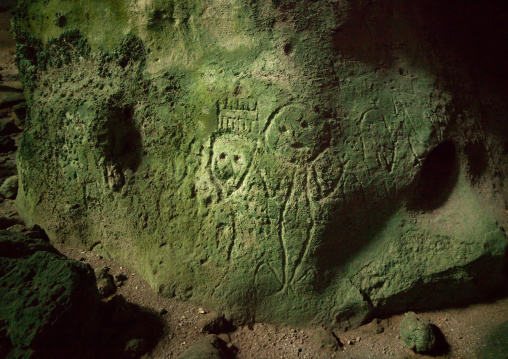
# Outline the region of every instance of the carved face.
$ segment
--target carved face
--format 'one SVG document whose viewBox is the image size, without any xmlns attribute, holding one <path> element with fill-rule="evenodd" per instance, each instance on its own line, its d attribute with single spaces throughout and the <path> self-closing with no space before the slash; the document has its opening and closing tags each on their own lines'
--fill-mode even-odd
<svg viewBox="0 0 508 359">
<path fill-rule="evenodd" d="M 290 105 L 283 108 L 278 113 L 268 127 L 265 137 L 266 142 L 269 148 L 286 161 L 299 163 L 312 161 L 322 151 L 329 145 L 330 135 L 327 125 L 324 120 L 311 111 L 300 105 Z"/>
<path fill-rule="evenodd" d="M 248 141 L 236 135 L 224 135 L 216 140 L 213 147 L 212 168 L 212 173 L 225 194 L 229 195 L 241 187 L 242 182 L 246 175 L 252 159 L 252 153 L 254 145 L 252 141 Z"/>
</svg>

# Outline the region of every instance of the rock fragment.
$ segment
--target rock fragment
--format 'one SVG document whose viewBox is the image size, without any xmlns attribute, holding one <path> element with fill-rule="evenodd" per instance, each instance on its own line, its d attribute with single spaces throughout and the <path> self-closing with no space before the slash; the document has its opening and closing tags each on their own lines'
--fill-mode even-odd
<svg viewBox="0 0 508 359">
<path fill-rule="evenodd" d="M 231 352 L 226 343 L 214 335 L 209 335 L 204 338 L 198 341 L 194 344 L 176 359 L 229 359 L 234 357 L 234 354 Z"/>
<path fill-rule="evenodd" d="M 318 347 L 324 350 L 332 352 L 338 351 L 342 346 L 342 344 L 339 338 L 333 332 L 321 327 L 316 330 L 314 334 L 314 340 Z"/>
<path fill-rule="evenodd" d="M 8 199 L 15 199 L 17 195 L 18 187 L 18 177 L 16 176 L 12 176 L 8 178 L 7 178 L 0 187 L 0 195 L 5 198 Z"/>
<path fill-rule="evenodd" d="M 104 267 L 96 271 L 97 287 L 101 298 L 106 298 L 110 296 L 115 293 L 117 288 L 114 281 L 113 276 L 109 272 L 109 267 Z"/>
<path fill-rule="evenodd" d="M 400 324 L 399 329 L 399 335 L 407 347 L 417 353 L 423 353 L 431 351 L 435 347 L 436 339 L 431 326 L 430 321 L 417 315 L 413 312 L 408 312 Z"/>
<path fill-rule="evenodd" d="M 226 320 L 224 316 L 216 313 L 209 313 L 204 315 L 204 318 L 200 321 L 198 326 L 202 333 L 213 334 L 217 334 L 227 332 L 231 329 L 231 324 Z"/>
<path fill-rule="evenodd" d="M 56 353 L 66 353 L 64 357 L 80 357 L 93 350 L 92 345 L 97 326 L 97 310 L 99 306 L 99 300 L 92 270 L 89 265 L 68 259 L 59 253 L 54 247 L 40 239 L 34 239 L 7 231 L 0 231 L 0 357 L 21 357 L 54 358 Z"/>
</svg>

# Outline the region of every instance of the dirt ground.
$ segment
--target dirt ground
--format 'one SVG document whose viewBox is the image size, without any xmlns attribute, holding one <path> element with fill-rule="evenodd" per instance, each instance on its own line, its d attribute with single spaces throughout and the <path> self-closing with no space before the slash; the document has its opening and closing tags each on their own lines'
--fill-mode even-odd
<svg viewBox="0 0 508 359">
<path fill-rule="evenodd" d="M 315 330 L 273 325 L 264 323 L 257 323 L 250 327 L 237 328 L 234 332 L 221 336 L 226 342 L 230 342 L 239 350 L 237 359 L 246 359 L 305 358 L 309 359 L 334 358 L 386 358 L 423 359 L 432 357 L 415 354 L 404 346 L 398 335 L 398 328 L 403 315 L 397 315 L 379 321 L 384 330 L 381 334 L 376 334 L 376 327 L 370 324 L 344 332 L 334 332 L 343 344 L 342 349 L 336 352 L 332 352 L 320 349 L 315 339 Z M 207 309 L 205 305 L 201 308 L 190 303 L 162 297 L 155 293 L 141 277 L 131 270 L 91 252 L 77 248 L 65 247 L 57 247 L 61 252 L 69 257 L 87 262 L 94 268 L 109 267 L 113 276 L 123 273 L 129 278 L 119 291 L 128 301 L 160 312 L 164 309 L 168 312 L 163 316 L 166 327 L 164 336 L 154 350 L 145 358 L 174 358 L 203 336 L 200 332 L 199 323 Z M 490 358 L 494 359 L 508 358 L 508 332 L 496 333 L 508 320 L 508 297 L 494 302 L 472 305 L 468 307 L 421 313 L 423 317 L 428 319 L 441 330 L 449 346 L 449 350 L 433 357 L 456 359 Z"/>
<path fill-rule="evenodd" d="M 261 323 L 239 328 L 227 334 L 220 334 L 221 338 L 238 349 L 237 359 L 312 358 L 405 358 L 431 358 L 428 356 L 415 354 L 404 346 L 398 335 L 398 327 L 403 315 L 396 315 L 380 320 L 379 325 L 370 324 L 343 332 L 339 331 L 333 332 L 340 340 L 342 347 L 337 351 L 328 351 L 320 348 L 315 329 L 295 328 L 284 326 Z M 164 335 L 152 352 L 143 358 L 175 358 L 203 336 L 199 324 L 208 310 L 204 303 L 201 308 L 194 304 L 159 296 L 141 277 L 128 267 L 106 259 L 91 251 L 54 244 L 62 253 L 71 258 L 88 263 L 95 269 L 108 266 L 113 277 L 122 273 L 128 278 L 123 286 L 119 287 L 117 292 L 125 297 L 127 301 L 154 310 L 160 314 L 165 325 Z M 441 330 L 449 346 L 433 357 L 460 359 L 489 358 L 495 359 L 508 358 L 508 297 L 493 302 L 471 305 L 467 307 L 420 313 L 423 317 L 428 319 Z M 15 115 L 12 107 L 2 108 L 6 94 L 18 91 L 21 87 L 14 61 L 14 43 L 8 32 L 10 15 L 9 11 L 0 11 L 0 123 L 14 122 L 21 129 L 21 124 Z M 0 204 L 0 217 L 5 228 L 20 222 L 14 200 L 3 200 Z M 15 173 L 15 151 L 0 154 L 0 170 L 1 180 Z M 17 141 L 20 134 L 11 136 Z M 19 223 L 13 230 L 22 228 Z"/>
</svg>

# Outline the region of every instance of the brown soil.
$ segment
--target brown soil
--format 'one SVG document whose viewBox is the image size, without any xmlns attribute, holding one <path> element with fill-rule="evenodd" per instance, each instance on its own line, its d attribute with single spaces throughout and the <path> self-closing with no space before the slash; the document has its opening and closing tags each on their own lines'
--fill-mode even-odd
<svg viewBox="0 0 508 359">
<path fill-rule="evenodd" d="M 370 324 L 343 332 L 335 331 L 343 347 L 334 353 L 320 348 L 315 338 L 315 330 L 260 323 L 238 328 L 234 332 L 219 335 L 222 339 L 238 348 L 238 359 L 309 358 L 429 358 L 429 356 L 415 354 L 406 348 L 398 336 L 398 327 L 403 315 L 396 315 L 380 320 L 379 325 Z M 191 303 L 162 297 L 152 290 L 140 276 L 128 267 L 116 263 L 87 250 L 54 244 L 67 257 L 88 263 L 94 268 L 110 267 L 110 273 L 115 276 L 123 272 L 128 278 L 116 292 L 126 297 L 127 301 L 161 313 L 165 326 L 164 336 L 152 352 L 143 356 L 147 358 L 175 358 L 205 334 L 200 333 L 199 323 L 207 311 L 206 304 L 201 308 Z M 508 297 L 489 303 L 477 304 L 462 308 L 420 313 L 423 317 L 427 318 L 442 331 L 448 345 L 437 357 L 462 359 L 475 358 L 508 358 L 508 332 L 506 328 L 508 321 Z M 3 77 L 0 86 L 21 88 L 14 62 L 14 43 L 8 32 L 10 12 L 0 12 L 0 73 Z M 0 218 L 9 218 L 8 224 L 21 223 L 13 200 L 4 200 L 0 205 Z M 15 172 L 15 152 L 0 155 L 0 169 L 2 180 Z M 13 121 L 19 125 L 12 108 L 0 110 L 0 122 Z M 18 224 L 9 230 L 23 230 L 22 224 Z M 383 328 L 384 332 L 377 334 L 379 327 Z"/>
<path fill-rule="evenodd" d="M 431 358 L 431 356 L 419 355 L 406 348 L 398 336 L 398 328 L 403 315 L 396 315 L 379 322 L 385 331 L 377 335 L 375 326 L 370 324 L 343 332 L 335 332 L 343 344 L 342 349 L 336 352 L 332 352 L 320 349 L 315 339 L 315 330 L 260 323 L 238 328 L 233 332 L 221 336 L 225 341 L 230 342 L 239 349 L 237 359 L 243 359 L 308 358 L 306 359 L 337 358 L 365 359 L 370 358 Z M 203 317 L 202 311 L 207 312 L 206 306 L 200 308 L 192 303 L 161 297 L 137 274 L 128 268 L 100 256 L 92 252 L 77 248 L 59 246 L 55 244 L 60 251 L 68 257 L 88 263 L 94 268 L 109 267 L 112 275 L 123 273 L 129 278 L 118 290 L 128 301 L 161 312 L 164 308 L 168 313 L 162 316 L 165 323 L 165 334 L 152 353 L 146 355 L 146 358 L 174 358 L 203 336 L 200 332 L 199 323 Z M 491 303 L 477 304 L 468 307 L 421 313 L 423 317 L 428 319 L 441 330 L 449 346 L 449 350 L 433 357 L 456 359 L 493 358 L 508 358 L 508 337 L 498 337 L 498 346 L 493 346 L 491 337 L 500 326 L 508 321 L 508 297 Z"/>
</svg>

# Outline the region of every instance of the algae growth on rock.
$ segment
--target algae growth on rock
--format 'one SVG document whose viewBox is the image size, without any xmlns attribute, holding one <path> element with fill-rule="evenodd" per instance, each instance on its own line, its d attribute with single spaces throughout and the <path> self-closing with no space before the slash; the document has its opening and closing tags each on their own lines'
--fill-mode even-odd
<svg viewBox="0 0 508 359">
<path fill-rule="evenodd" d="M 507 129 L 495 134 L 481 122 L 482 104 L 472 96 L 480 85 L 473 83 L 466 61 L 435 46 L 437 39 L 426 34 L 421 2 L 389 1 L 272 1 L 268 0 L 150 1 L 85 0 L 78 3 L 58 0 L 20 2 L 13 24 L 17 42 L 17 60 L 30 106 L 18 156 L 20 185 L 17 202 L 25 222 L 42 225 L 52 239 L 89 247 L 139 271 L 162 294 L 205 303 L 239 321 L 260 320 L 301 325 L 359 324 L 373 315 L 457 304 L 476 299 L 505 282 L 506 222 L 504 180 L 508 164 L 500 154 L 481 165 L 470 148 L 482 148 L 491 153 L 502 153 Z"/>
</svg>

